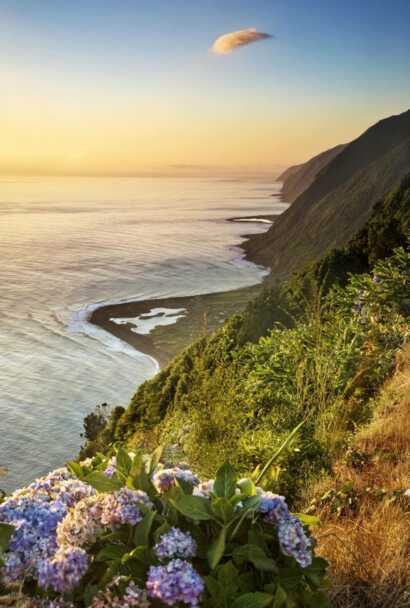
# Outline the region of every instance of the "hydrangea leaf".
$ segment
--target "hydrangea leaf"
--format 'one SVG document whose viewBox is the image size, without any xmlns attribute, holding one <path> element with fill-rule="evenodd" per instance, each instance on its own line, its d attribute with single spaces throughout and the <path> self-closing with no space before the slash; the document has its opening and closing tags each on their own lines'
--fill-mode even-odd
<svg viewBox="0 0 410 608">
<path fill-rule="evenodd" d="M 212 544 L 209 550 L 207 555 L 209 564 L 211 569 L 214 569 L 218 564 L 223 556 L 225 550 L 226 542 L 226 529 L 222 528 L 218 536 Z"/>
<path fill-rule="evenodd" d="M 86 476 L 85 481 L 93 487 L 99 492 L 112 492 L 120 489 L 123 484 L 118 480 L 107 476 L 102 472 L 95 471 Z"/>
<path fill-rule="evenodd" d="M 15 527 L 11 525 L 3 523 L 0 523 L 0 549 L 4 551 L 7 550 L 9 542 L 11 537 L 15 531 Z"/>
<path fill-rule="evenodd" d="M 188 518 L 199 521 L 212 519 L 212 514 L 211 514 L 208 500 L 200 497 L 182 494 L 176 498 L 170 500 L 171 504 L 181 513 Z"/>
<path fill-rule="evenodd" d="M 236 599 L 233 603 L 233 608 L 264 608 L 270 605 L 273 601 L 274 597 L 270 594 L 259 592 L 253 593 L 248 593 L 241 596 Z"/>
<path fill-rule="evenodd" d="M 237 478 L 235 470 L 230 464 L 226 463 L 219 469 L 215 477 L 214 490 L 215 495 L 219 497 L 224 497 L 229 498 L 235 494 Z"/>
</svg>

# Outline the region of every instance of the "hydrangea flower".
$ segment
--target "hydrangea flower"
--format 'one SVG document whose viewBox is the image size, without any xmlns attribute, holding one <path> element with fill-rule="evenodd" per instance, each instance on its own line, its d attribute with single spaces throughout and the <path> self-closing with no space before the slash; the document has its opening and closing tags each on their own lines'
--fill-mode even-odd
<svg viewBox="0 0 410 608">
<path fill-rule="evenodd" d="M 264 519 L 269 523 L 276 524 L 284 518 L 289 517 L 289 510 L 284 497 L 270 492 L 266 492 L 257 487 L 257 493 L 260 497 L 260 503 L 257 510 L 264 515 Z"/>
<path fill-rule="evenodd" d="M 187 469 L 182 469 L 178 467 L 173 467 L 175 468 L 163 469 L 158 470 L 152 477 L 152 482 L 159 493 L 163 493 L 169 490 L 174 485 L 176 479 L 184 481 L 195 486 L 199 484 L 199 479 L 193 472 Z"/>
<path fill-rule="evenodd" d="M 138 490 L 134 490 L 124 487 L 112 494 L 105 495 L 104 505 L 101 520 L 102 524 L 112 528 L 125 524 L 135 525 L 142 520 L 143 516 L 138 506 L 142 504 L 149 508 L 153 507 L 152 503 L 145 492 Z"/>
<path fill-rule="evenodd" d="M 116 472 L 116 464 L 117 464 L 115 455 L 112 457 L 111 457 L 105 470 L 104 469 L 104 474 L 109 477 L 113 477 Z"/>
<path fill-rule="evenodd" d="M 260 513 L 264 514 L 264 521 L 277 527 L 279 543 L 283 553 L 294 558 L 302 567 L 306 567 L 310 565 L 312 561 L 311 546 L 311 541 L 305 533 L 302 524 L 298 518 L 290 514 L 289 510 L 284 497 L 257 488 L 257 492 L 261 499 L 258 509 Z"/>
<path fill-rule="evenodd" d="M 195 488 L 194 486 L 193 495 L 198 496 L 204 498 L 210 498 L 210 497 L 214 490 L 214 480 L 212 479 L 210 480 L 199 483 Z"/>
<path fill-rule="evenodd" d="M 44 589 L 52 588 L 55 591 L 62 593 L 70 591 L 76 587 L 86 572 L 88 567 L 88 555 L 83 549 L 75 547 L 65 547 L 58 550 L 52 559 L 44 560 L 39 564 L 38 573 L 38 577 L 39 585 Z"/>
<path fill-rule="evenodd" d="M 196 554 L 197 546 L 195 541 L 190 534 L 183 531 L 177 528 L 173 527 L 170 531 L 164 534 L 160 538 L 160 542 L 153 548 L 158 559 L 163 560 L 174 558 L 187 558 L 194 557 Z"/>
<path fill-rule="evenodd" d="M 148 575 L 148 579 L 146 585 L 149 597 L 155 598 L 166 604 L 171 606 L 181 602 L 193 607 L 197 606 L 204 589 L 204 583 L 202 579 L 190 563 L 179 559 L 170 561 L 167 565 L 157 566 L 151 566 Z"/>
<path fill-rule="evenodd" d="M 50 557 L 57 551 L 56 531 L 59 523 L 64 519 L 70 507 L 80 500 L 95 493 L 92 487 L 72 477 L 67 469 L 63 468 L 53 471 L 48 475 L 38 479 L 25 488 L 15 492 L 0 505 L 0 522 L 11 524 L 15 526 L 16 530 L 11 538 L 2 573 L 3 583 L 8 584 L 19 581 L 26 577 L 37 577 L 39 562 Z"/>
<path fill-rule="evenodd" d="M 126 577 L 120 576 L 114 579 L 106 588 L 95 596 L 91 604 L 91 608 L 131 608 L 135 607 L 144 608 L 149 608 L 149 602 L 147 598 L 147 592 L 139 587 L 133 582 L 128 582 Z M 122 592 L 121 590 L 122 586 L 126 586 Z"/>
<path fill-rule="evenodd" d="M 304 568 L 309 566 L 312 562 L 311 541 L 304 532 L 303 525 L 297 517 L 289 516 L 278 523 L 278 536 L 281 549 L 284 554 L 292 557 Z"/>
<path fill-rule="evenodd" d="M 99 535 L 107 528 L 114 528 L 124 524 L 134 525 L 141 521 L 143 516 L 139 506 L 141 504 L 149 508 L 154 508 L 152 503 L 145 492 L 138 490 L 132 490 L 124 487 L 112 494 L 100 494 L 85 499 L 77 503 L 65 518 L 59 525 L 57 531 L 57 539 L 60 546 L 67 545 L 82 547 L 94 543 Z"/>
</svg>

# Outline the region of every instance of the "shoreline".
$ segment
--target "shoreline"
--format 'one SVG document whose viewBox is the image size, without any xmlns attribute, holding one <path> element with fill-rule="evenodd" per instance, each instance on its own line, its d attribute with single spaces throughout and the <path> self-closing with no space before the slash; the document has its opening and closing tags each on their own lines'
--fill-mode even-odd
<svg viewBox="0 0 410 608">
<path fill-rule="evenodd" d="M 249 301 L 257 295 L 263 286 L 263 280 L 254 285 L 225 291 L 208 293 L 189 296 L 162 297 L 109 304 L 99 306 L 92 311 L 87 319 L 88 323 L 100 328 L 129 345 L 139 352 L 155 360 L 160 371 L 184 348 L 196 340 L 220 326 L 228 317 L 243 310 Z M 137 324 L 152 316 L 154 309 L 185 310 L 173 323 L 165 324 L 158 323 L 147 333 L 136 333 Z M 256 215 L 227 218 L 226 221 L 244 224 L 258 222 L 271 225 L 279 214 Z M 241 251 L 243 260 L 257 265 L 248 255 L 244 246 L 254 235 L 243 234 L 241 242 L 237 246 Z M 158 319 L 164 318 L 167 313 L 156 314 Z"/>
</svg>

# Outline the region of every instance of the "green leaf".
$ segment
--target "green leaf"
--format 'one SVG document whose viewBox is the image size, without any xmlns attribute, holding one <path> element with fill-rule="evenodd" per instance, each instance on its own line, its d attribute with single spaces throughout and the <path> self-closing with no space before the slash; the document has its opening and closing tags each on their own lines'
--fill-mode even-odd
<svg viewBox="0 0 410 608">
<path fill-rule="evenodd" d="M 123 484 L 119 480 L 109 477 L 102 472 L 94 471 L 86 476 L 84 480 L 86 482 L 95 488 L 98 492 L 112 492 L 120 489 Z"/>
<path fill-rule="evenodd" d="M 226 540 L 226 529 L 222 528 L 218 536 L 211 546 L 209 550 L 207 555 L 209 564 L 211 569 L 213 569 L 216 567 L 223 556 L 225 550 Z"/>
<path fill-rule="evenodd" d="M 233 552 L 233 558 L 236 563 L 240 564 L 244 562 L 249 562 L 253 564 L 257 570 L 273 572 L 276 571 L 275 562 L 270 558 L 269 558 L 261 547 L 255 545 L 247 544 L 236 548 Z"/>
<path fill-rule="evenodd" d="M 181 513 L 185 516 L 196 521 L 208 520 L 212 518 L 209 502 L 207 499 L 195 496 L 182 494 L 178 497 L 170 500 L 171 504 Z"/>
<path fill-rule="evenodd" d="M 77 462 L 75 461 L 67 461 L 66 466 L 71 473 L 76 477 L 79 479 L 81 479 L 84 477 L 83 470 L 82 466 Z"/>
<path fill-rule="evenodd" d="M 134 536 L 134 541 L 136 545 L 149 545 L 149 536 L 152 525 L 155 518 L 155 512 L 149 510 L 145 515 L 140 523 L 135 527 Z"/>
<path fill-rule="evenodd" d="M 14 526 L 8 524 L 2 523 L 0 523 L 0 549 L 4 551 L 6 551 L 8 547 L 9 543 L 11 537 L 15 531 L 16 530 Z"/>
<path fill-rule="evenodd" d="M 235 470 L 230 464 L 226 463 L 219 469 L 216 475 L 214 486 L 214 492 L 216 496 L 229 498 L 235 494 L 236 485 L 237 479 Z"/>
<path fill-rule="evenodd" d="M 303 524 L 309 526 L 320 526 L 321 524 L 320 519 L 316 516 L 299 513 L 292 513 L 292 515 L 293 515 L 299 519 L 302 523 Z"/>
<path fill-rule="evenodd" d="M 116 457 L 116 465 L 118 470 L 126 477 L 127 477 L 130 471 L 132 465 L 132 461 L 126 450 L 122 447 L 120 447 L 117 452 Z"/>
<path fill-rule="evenodd" d="M 279 585 L 278 586 L 275 595 L 274 599 L 273 608 L 282 608 L 286 606 L 287 600 L 287 594 L 285 590 Z"/>
<path fill-rule="evenodd" d="M 255 477 L 255 483 L 258 484 L 262 479 L 268 470 L 279 457 L 284 450 L 287 449 L 290 444 L 298 432 L 305 422 L 304 420 L 298 424 L 291 432 L 282 444 L 276 451 L 268 461 L 263 468 L 257 475 L 252 475 L 253 480 Z"/>
<path fill-rule="evenodd" d="M 234 515 L 234 509 L 230 501 L 226 498 L 216 498 L 211 501 L 211 509 L 215 516 L 222 520 L 224 523 L 228 523 L 232 519 Z"/>
<path fill-rule="evenodd" d="M 96 557 L 96 561 L 107 561 L 120 560 L 127 551 L 125 547 L 120 545 L 107 545 L 98 553 Z"/>
<path fill-rule="evenodd" d="M 235 593 L 239 588 L 238 571 L 231 560 L 218 567 L 217 574 L 218 580 L 222 586 L 226 595 L 231 595 Z"/>
<path fill-rule="evenodd" d="M 151 475 L 153 474 L 159 463 L 163 452 L 163 446 L 159 446 L 151 455 L 148 461 L 147 465 L 148 469 L 148 473 Z"/>
<path fill-rule="evenodd" d="M 253 593 L 247 593 L 237 598 L 233 603 L 233 608 L 264 608 L 270 605 L 274 599 L 272 595 L 260 592 Z"/>
</svg>

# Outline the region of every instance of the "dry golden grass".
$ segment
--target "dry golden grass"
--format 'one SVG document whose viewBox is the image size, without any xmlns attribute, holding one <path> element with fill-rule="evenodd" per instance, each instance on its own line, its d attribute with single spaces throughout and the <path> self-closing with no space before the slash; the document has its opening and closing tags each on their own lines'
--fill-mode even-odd
<svg viewBox="0 0 410 608">
<path fill-rule="evenodd" d="M 322 526 L 316 535 L 318 542 L 318 553 L 330 561 L 333 586 L 331 593 L 333 607 L 338 608 L 410 608 L 410 499 L 403 496 L 395 500 L 390 499 L 395 492 L 410 488 L 410 345 L 400 354 L 395 375 L 384 389 L 378 400 L 377 414 L 372 423 L 358 434 L 352 447 L 361 457 L 359 464 L 353 465 L 351 459 L 343 459 L 335 466 L 334 475 L 316 486 L 315 496 L 321 496 L 325 491 L 333 488 L 337 490 L 349 483 L 358 498 L 358 502 L 353 509 L 346 508 L 339 516 L 326 504 L 318 513 L 322 521 Z M 367 488 L 386 490 L 386 499 L 367 493 Z"/>
</svg>

